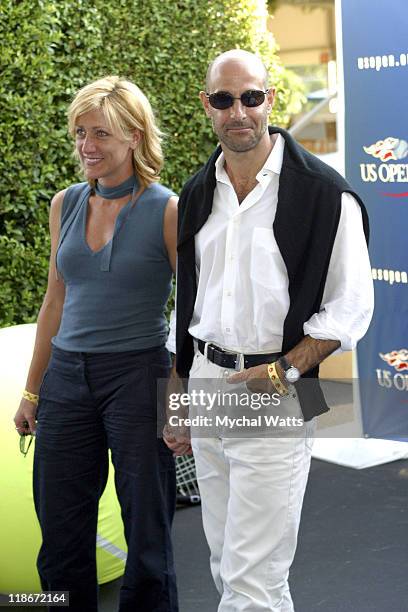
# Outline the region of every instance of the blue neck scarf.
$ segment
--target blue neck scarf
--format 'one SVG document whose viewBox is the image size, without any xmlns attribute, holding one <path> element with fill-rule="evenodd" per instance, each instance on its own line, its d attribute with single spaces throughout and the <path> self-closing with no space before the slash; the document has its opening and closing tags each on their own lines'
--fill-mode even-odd
<svg viewBox="0 0 408 612">
<path fill-rule="evenodd" d="M 138 188 L 138 183 L 135 175 L 133 175 L 117 186 L 112 187 L 108 187 L 101 185 L 97 180 L 94 190 L 97 195 L 105 199 L 111 200 L 118 199 L 136 192 Z"/>
</svg>

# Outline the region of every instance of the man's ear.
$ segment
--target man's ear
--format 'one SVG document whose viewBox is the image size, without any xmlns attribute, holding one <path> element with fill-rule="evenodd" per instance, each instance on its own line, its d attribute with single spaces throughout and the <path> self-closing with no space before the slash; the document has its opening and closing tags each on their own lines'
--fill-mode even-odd
<svg viewBox="0 0 408 612">
<path fill-rule="evenodd" d="M 274 104 L 275 99 L 276 89 L 272 87 L 270 87 L 266 95 L 268 106 L 267 111 L 268 109 L 268 114 L 271 112 Z"/>
<path fill-rule="evenodd" d="M 209 103 L 208 99 L 205 92 L 204 91 L 200 91 L 199 96 L 202 104 L 206 113 L 207 117 L 211 117 L 211 107 Z"/>
</svg>

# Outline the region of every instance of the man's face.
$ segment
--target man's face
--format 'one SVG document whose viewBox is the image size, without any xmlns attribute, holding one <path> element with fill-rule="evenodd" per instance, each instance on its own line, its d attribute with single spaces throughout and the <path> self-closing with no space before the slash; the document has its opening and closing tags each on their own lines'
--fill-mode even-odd
<svg viewBox="0 0 408 612">
<path fill-rule="evenodd" d="M 240 99 L 235 99 L 232 106 L 223 110 L 216 109 L 211 106 L 204 92 L 199 93 L 207 115 L 212 121 L 213 128 L 223 146 L 234 152 L 244 152 L 254 149 L 263 138 L 268 138 L 267 129 L 268 117 L 273 105 L 275 91 L 271 87 L 263 103 L 256 107 L 247 107 L 243 105 Z M 250 90 L 258 90 L 265 91 L 264 73 L 259 63 L 237 59 L 229 59 L 213 67 L 211 74 L 208 93 L 227 92 L 235 98 L 239 98 L 243 92 Z"/>
</svg>

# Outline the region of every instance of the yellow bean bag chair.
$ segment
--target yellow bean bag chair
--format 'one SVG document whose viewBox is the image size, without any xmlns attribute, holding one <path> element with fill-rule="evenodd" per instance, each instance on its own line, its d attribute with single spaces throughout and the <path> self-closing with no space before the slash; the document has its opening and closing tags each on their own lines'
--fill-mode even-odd
<svg viewBox="0 0 408 612">
<path fill-rule="evenodd" d="M 26 458 L 19 452 L 19 437 L 14 427 L 13 417 L 18 407 L 28 370 L 34 344 L 36 326 L 32 324 L 0 329 L 0 506 L 0 593 L 37 592 L 41 589 L 36 567 L 36 559 L 41 542 L 41 534 L 34 508 L 32 492 L 32 476 L 34 440 Z M 97 558 L 98 580 L 100 584 L 113 580 L 123 574 L 127 551 L 119 507 L 114 486 L 112 465 L 108 482 L 100 502 L 99 511 L 97 545 Z"/>
</svg>

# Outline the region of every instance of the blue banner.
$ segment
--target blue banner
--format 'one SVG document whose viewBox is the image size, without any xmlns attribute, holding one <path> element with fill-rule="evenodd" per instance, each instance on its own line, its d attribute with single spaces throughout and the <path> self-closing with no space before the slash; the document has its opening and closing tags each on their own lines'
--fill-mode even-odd
<svg viewBox="0 0 408 612">
<path fill-rule="evenodd" d="M 365 434 L 372 437 L 395 439 L 408 439 L 408 111 L 408 0 L 342 0 L 342 26 L 345 102 L 346 177 L 366 203 L 370 220 L 370 254 L 375 290 L 375 312 L 369 331 L 359 344 L 357 353 L 363 426 Z"/>
</svg>

